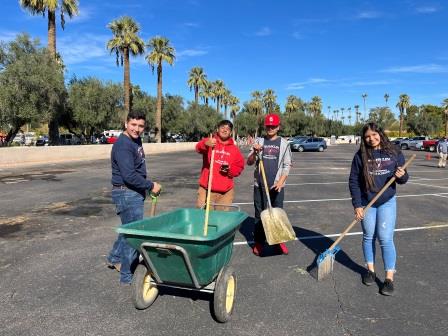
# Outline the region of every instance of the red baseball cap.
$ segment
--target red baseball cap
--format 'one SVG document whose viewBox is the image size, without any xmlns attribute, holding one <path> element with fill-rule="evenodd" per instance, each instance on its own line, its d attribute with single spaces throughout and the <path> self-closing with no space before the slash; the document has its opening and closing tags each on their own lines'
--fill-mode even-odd
<svg viewBox="0 0 448 336">
<path fill-rule="evenodd" d="M 274 114 L 269 114 L 267 115 L 266 115 L 264 123 L 265 126 L 278 126 L 280 123 L 280 118 L 278 115 Z"/>
</svg>

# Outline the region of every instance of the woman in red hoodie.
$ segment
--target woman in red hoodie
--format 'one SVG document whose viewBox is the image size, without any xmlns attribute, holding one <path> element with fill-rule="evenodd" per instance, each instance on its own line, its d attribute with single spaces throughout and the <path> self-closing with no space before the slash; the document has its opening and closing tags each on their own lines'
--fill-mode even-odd
<svg viewBox="0 0 448 336">
<path fill-rule="evenodd" d="M 208 185 L 208 181 L 212 148 L 216 149 L 215 150 L 211 191 L 211 203 L 226 205 L 232 204 L 234 193 L 234 185 L 233 178 L 239 176 L 244 168 L 244 159 L 238 148 L 231 137 L 233 129 L 233 124 L 228 120 L 222 120 L 217 126 L 217 133 L 210 138 L 203 138 L 196 146 L 196 151 L 203 155 L 203 163 L 199 183 L 197 203 L 197 207 L 201 208 L 205 206 Z M 215 210 L 228 210 L 228 207 L 222 207 L 216 206 Z"/>
</svg>

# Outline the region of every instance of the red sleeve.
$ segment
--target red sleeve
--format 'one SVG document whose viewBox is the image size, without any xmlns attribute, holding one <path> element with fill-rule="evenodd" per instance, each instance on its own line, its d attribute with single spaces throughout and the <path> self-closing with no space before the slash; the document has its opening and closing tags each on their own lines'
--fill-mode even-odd
<svg viewBox="0 0 448 336">
<path fill-rule="evenodd" d="M 204 139 L 203 139 L 196 144 L 196 152 L 200 153 L 202 154 L 207 152 L 208 150 L 207 151 L 207 146 L 205 145 L 206 139 L 205 137 Z"/>
<path fill-rule="evenodd" d="M 237 147 L 235 151 L 234 150 L 235 157 L 232 163 L 229 167 L 229 174 L 228 172 L 229 177 L 235 177 L 239 176 L 244 169 L 244 159 L 241 153 Z"/>
</svg>

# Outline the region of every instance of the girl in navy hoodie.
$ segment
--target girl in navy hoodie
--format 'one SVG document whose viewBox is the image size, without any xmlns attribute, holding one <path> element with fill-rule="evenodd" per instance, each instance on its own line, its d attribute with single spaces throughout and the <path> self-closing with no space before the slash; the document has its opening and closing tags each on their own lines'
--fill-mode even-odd
<svg viewBox="0 0 448 336">
<path fill-rule="evenodd" d="M 396 183 L 401 184 L 406 183 L 409 177 L 407 173 L 402 167 L 406 161 L 400 150 L 390 143 L 383 130 L 371 121 L 365 125 L 362 130 L 360 149 L 355 155 L 352 163 L 349 181 L 349 186 L 356 219 L 362 220 L 363 238 L 362 244 L 367 271 L 362 275 L 362 282 L 369 287 L 376 281 L 375 266 L 375 241 L 377 237 L 381 248 L 385 272 L 385 280 L 380 290 L 382 295 L 392 295 L 394 290 L 393 284 L 396 260 L 396 253 L 393 238 L 396 220 Z M 364 208 L 393 175 L 397 181 L 389 187 L 367 212 L 364 212 Z"/>
</svg>

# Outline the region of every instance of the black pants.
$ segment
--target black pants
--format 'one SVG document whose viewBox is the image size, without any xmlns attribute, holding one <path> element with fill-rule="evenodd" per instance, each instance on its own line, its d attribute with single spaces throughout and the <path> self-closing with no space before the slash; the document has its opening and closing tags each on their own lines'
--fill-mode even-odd
<svg viewBox="0 0 448 336">
<path fill-rule="evenodd" d="M 266 193 L 264 188 L 254 186 L 254 202 L 255 212 L 254 235 L 254 241 L 257 243 L 265 243 L 266 239 L 265 233 L 261 222 L 260 215 L 263 210 L 267 209 L 267 204 Z M 283 208 L 284 194 L 284 188 L 279 192 L 272 190 L 269 191 L 272 207 L 279 208 Z"/>
</svg>

